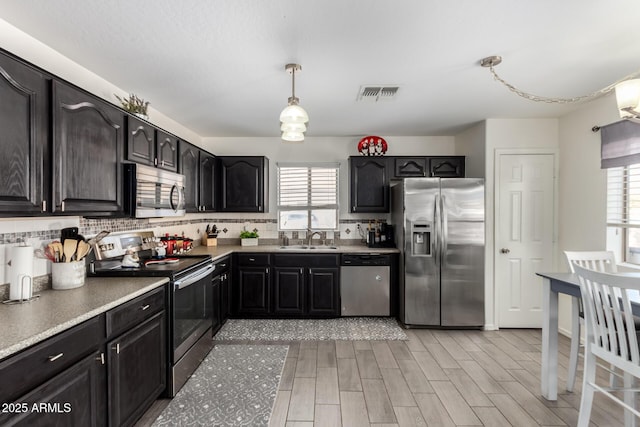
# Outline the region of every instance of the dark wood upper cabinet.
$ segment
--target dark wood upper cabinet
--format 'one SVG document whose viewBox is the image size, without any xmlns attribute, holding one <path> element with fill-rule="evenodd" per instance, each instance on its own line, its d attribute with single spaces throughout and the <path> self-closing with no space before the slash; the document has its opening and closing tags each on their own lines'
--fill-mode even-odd
<svg viewBox="0 0 640 427">
<path fill-rule="evenodd" d="M 128 116 L 127 149 L 127 160 L 175 172 L 178 170 L 178 138 L 156 128 L 148 122 L 139 119 L 133 116 Z"/>
<path fill-rule="evenodd" d="M 47 211 L 50 178 L 49 159 L 49 116 L 48 111 L 49 101 L 48 90 L 49 80 L 40 72 L 10 57 L 0 53 L 0 130 L 0 144 L 3 154 L 0 158 L 0 214 L 27 215 L 39 214 Z"/>
<path fill-rule="evenodd" d="M 179 172 L 185 176 L 185 192 L 186 212 L 195 212 L 214 211 L 216 207 L 216 157 L 209 153 L 185 141 L 181 141 L 180 145 L 179 168 Z"/>
<path fill-rule="evenodd" d="M 427 177 L 427 157 L 392 157 L 391 159 L 393 166 L 393 178 L 420 177 Z"/>
<path fill-rule="evenodd" d="M 53 87 L 53 212 L 58 213 L 91 216 L 114 216 L 123 214 L 122 179 L 122 167 L 124 140 L 124 113 L 114 106 L 67 84 L 53 80 Z"/>
<path fill-rule="evenodd" d="M 389 184 L 390 180 L 387 163 L 387 159 L 383 157 L 357 157 L 353 156 L 349 158 L 350 170 L 350 212 L 361 212 L 370 213 L 377 212 L 384 213 L 389 212 Z"/>
<path fill-rule="evenodd" d="M 428 158 L 429 164 L 429 176 L 432 177 L 455 178 L 460 178 L 465 177 L 465 156 L 434 156 Z"/>
<path fill-rule="evenodd" d="M 202 150 L 199 152 L 199 201 L 200 211 L 214 211 L 216 208 L 216 157 Z"/>
<path fill-rule="evenodd" d="M 139 163 L 151 166 L 154 166 L 155 160 L 155 128 L 148 123 L 129 116 L 128 121 L 127 152 L 127 159 Z"/>
<path fill-rule="evenodd" d="M 185 176 L 185 206 L 186 212 L 199 212 L 198 196 L 199 176 L 198 170 L 199 166 L 199 157 L 200 149 L 193 145 L 186 142 L 182 141 L 180 145 L 179 164 L 179 173 Z"/>
<path fill-rule="evenodd" d="M 175 172 L 178 170 L 178 138 L 160 130 L 156 130 L 156 155 L 157 167 L 163 169 Z"/>
<path fill-rule="evenodd" d="M 269 162 L 268 158 L 255 156 L 218 156 L 220 168 L 220 203 L 219 210 L 226 212 L 268 212 L 268 184 Z"/>
</svg>

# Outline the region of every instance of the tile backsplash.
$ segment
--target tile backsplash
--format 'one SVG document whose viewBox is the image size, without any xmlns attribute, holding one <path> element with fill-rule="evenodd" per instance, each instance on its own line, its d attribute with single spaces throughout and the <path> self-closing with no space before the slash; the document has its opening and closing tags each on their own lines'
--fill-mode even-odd
<svg viewBox="0 0 640 427">
<path fill-rule="evenodd" d="M 300 244 L 306 241 L 306 232 L 278 232 L 276 218 L 258 218 L 250 214 L 245 218 L 238 218 L 239 214 L 232 215 L 216 214 L 216 218 L 209 218 L 198 215 L 189 215 L 179 218 L 155 219 L 139 219 L 129 218 L 91 219 L 79 217 L 25 218 L 7 220 L 0 220 L 0 299 L 8 287 L 9 277 L 9 247 L 24 244 L 32 246 L 36 249 L 42 248 L 51 241 L 60 239 L 61 228 L 75 226 L 79 228 L 79 233 L 88 239 L 103 230 L 115 233 L 121 233 L 138 230 L 151 230 L 158 236 L 168 235 L 184 235 L 193 239 L 196 245 L 200 245 L 200 239 L 204 233 L 207 225 L 215 225 L 219 231 L 218 238 L 218 245 L 239 244 L 239 233 L 243 230 L 257 230 L 260 237 L 260 244 L 281 244 L 286 240 L 290 244 Z M 364 243 L 364 233 L 359 234 L 358 225 L 364 230 L 369 222 L 376 219 L 346 219 L 339 222 L 339 232 L 323 232 L 318 243 L 345 245 L 358 245 Z M 34 258 L 34 277 L 48 276 L 51 271 L 50 261 L 38 258 Z M 48 278 L 42 277 L 38 281 L 46 283 Z"/>
</svg>

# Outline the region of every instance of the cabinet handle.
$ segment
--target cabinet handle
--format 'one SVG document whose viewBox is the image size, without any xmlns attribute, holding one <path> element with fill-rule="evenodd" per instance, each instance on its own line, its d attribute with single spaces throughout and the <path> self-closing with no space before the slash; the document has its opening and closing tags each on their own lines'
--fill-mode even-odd
<svg viewBox="0 0 640 427">
<path fill-rule="evenodd" d="M 356 207 L 355 204 L 352 208 L 353 211 L 356 211 Z"/>
<path fill-rule="evenodd" d="M 100 353 L 100 356 L 95 359 L 97 361 L 101 362 L 102 365 L 106 364 L 105 363 L 105 358 L 104 353 Z"/>
<path fill-rule="evenodd" d="M 156 158 L 154 158 L 154 166 L 158 166 L 158 159 Z"/>
<path fill-rule="evenodd" d="M 255 258 L 249 258 L 249 261 L 254 262 L 255 260 Z"/>
<path fill-rule="evenodd" d="M 118 354 L 120 353 L 120 346 L 118 342 L 116 345 L 112 347 L 112 350 L 115 350 L 117 355 Z"/>
<path fill-rule="evenodd" d="M 164 166 L 165 166 L 165 162 L 166 161 L 162 160 L 161 165 Z"/>
<path fill-rule="evenodd" d="M 148 304 L 146 305 L 140 307 L 140 308 L 142 311 L 146 310 L 151 306 Z"/>
<path fill-rule="evenodd" d="M 303 270 L 305 269 L 301 268 L 300 269 L 300 274 L 303 274 Z"/>
<path fill-rule="evenodd" d="M 225 263 L 221 263 L 221 265 L 220 263 L 221 267 L 225 267 L 228 265 Z"/>
<path fill-rule="evenodd" d="M 61 211 L 64 212 L 65 210 L 65 203 L 63 200 L 61 203 Z"/>
<path fill-rule="evenodd" d="M 49 356 L 48 359 L 51 362 L 53 362 L 63 357 L 64 353 L 60 353 L 54 356 Z"/>
<path fill-rule="evenodd" d="M 260 204 L 258 207 L 258 211 L 261 211 L 262 210 L 262 206 Z"/>
<path fill-rule="evenodd" d="M 46 200 L 43 200 L 42 203 L 41 210 L 42 212 L 46 212 L 47 204 Z"/>
<path fill-rule="evenodd" d="M 269 268 L 266 268 L 266 274 L 269 274 Z"/>
</svg>

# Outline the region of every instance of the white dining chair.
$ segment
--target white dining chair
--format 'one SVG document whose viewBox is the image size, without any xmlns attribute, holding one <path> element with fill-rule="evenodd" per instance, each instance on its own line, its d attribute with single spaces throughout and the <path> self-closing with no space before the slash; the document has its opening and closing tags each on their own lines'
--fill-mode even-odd
<svg viewBox="0 0 640 427">
<path fill-rule="evenodd" d="M 585 344 L 585 359 L 582 394 L 579 413 L 578 427 L 588 427 L 595 392 L 601 392 L 616 403 L 625 408 L 625 426 L 635 426 L 640 413 L 636 408 L 635 393 L 639 390 L 633 388 L 636 378 L 640 378 L 640 358 L 636 328 L 632 311 L 631 300 L 627 292 L 629 290 L 640 291 L 640 278 L 600 272 L 588 269 L 574 264 L 575 273 L 579 276 L 587 338 Z M 597 357 L 623 373 L 623 389 L 604 388 L 596 384 Z M 623 392 L 622 400 L 611 391 Z"/>
<path fill-rule="evenodd" d="M 574 263 L 588 269 L 603 272 L 616 273 L 617 269 L 614 252 L 609 251 L 564 251 L 571 272 L 575 274 Z M 581 327 L 583 316 L 582 303 L 580 298 L 572 298 L 572 316 L 570 354 L 568 369 L 566 390 L 571 392 L 574 388 L 577 369 L 581 334 Z M 612 374 L 611 381 L 612 387 L 615 382 L 615 378 Z"/>
</svg>

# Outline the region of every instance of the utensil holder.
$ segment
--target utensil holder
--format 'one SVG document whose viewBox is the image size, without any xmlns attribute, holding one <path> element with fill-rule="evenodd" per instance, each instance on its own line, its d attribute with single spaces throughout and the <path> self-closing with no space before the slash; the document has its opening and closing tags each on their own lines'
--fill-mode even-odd
<svg viewBox="0 0 640 427">
<path fill-rule="evenodd" d="M 80 261 L 76 262 L 52 263 L 52 288 L 58 290 L 74 289 L 83 286 L 85 282 L 86 270 L 86 266 L 84 261 Z"/>
</svg>

